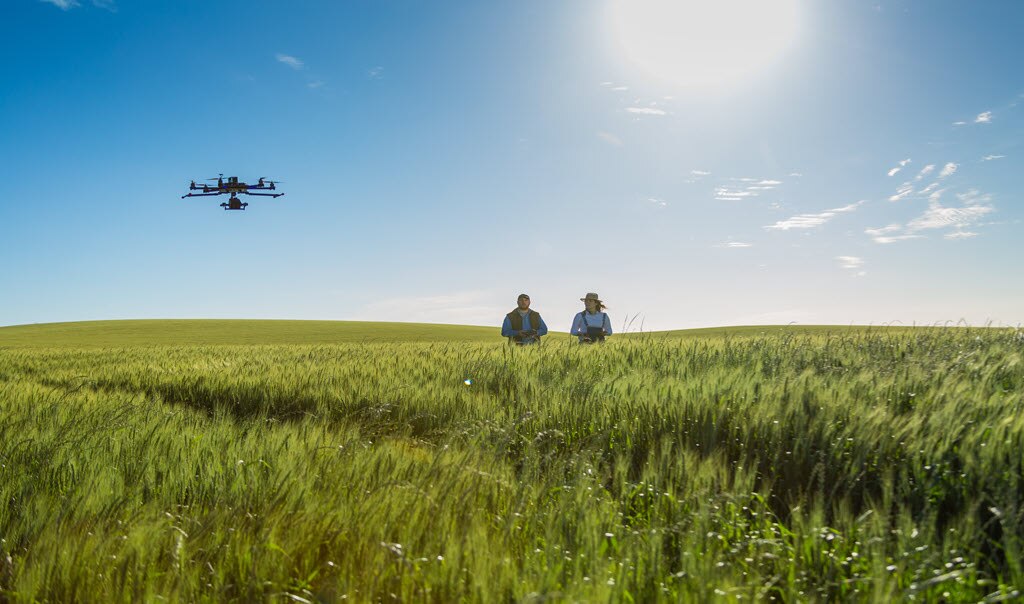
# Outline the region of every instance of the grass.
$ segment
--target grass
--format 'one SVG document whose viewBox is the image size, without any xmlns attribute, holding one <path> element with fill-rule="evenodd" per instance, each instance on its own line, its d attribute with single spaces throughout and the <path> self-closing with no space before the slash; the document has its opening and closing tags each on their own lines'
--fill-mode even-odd
<svg viewBox="0 0 1024 604">
<path fill-rule="evenodd" d="M 307 345 L 379 342 L 442 342 L 447 341 L 470 342 L 494 341 L 501 330 L 497 328 L 429 324 L 338 321 L 242 320 L 126 320 L 122 321 L 95 321 L 0 327 L 0 347 L 37 347 L 88 348 L 184 345 L 278 345 L 301 344 Z"/>
<path fill-rule="evenodd" d="M 597 348 L 561 344 L 511 350 L 490 330 L 490 341 L 396 341 L 228 345 L 229 336 L 189 343 L 79 347 L 53 336 L 62 345 L 15 345 L 0 328 L 0 511 L 0 599 L 64 601 L 428 600 L 793 601 L 996 601 L 1017 597 L 1021 586 L 1024 508 L 1024 334 L 1014 330 L 833 328 L 816 331 L 758 328 L 753 332 L 621 337 Z"/>
</svg>

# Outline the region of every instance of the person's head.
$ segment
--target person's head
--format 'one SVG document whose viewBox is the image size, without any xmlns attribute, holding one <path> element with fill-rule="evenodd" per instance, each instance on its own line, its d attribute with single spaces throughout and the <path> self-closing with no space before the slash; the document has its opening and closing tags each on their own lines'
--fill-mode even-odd
<svg viewBox="0 0 1024 604">
<path fill-rule="evenodd" d="M 585 306 L 587 312 L 594 313 L 601 311 L 606 307 L 596 293 L 590 292 L 592 293 L 587 293 L 585 297 L 580 299 L 580 300 L 584 302 Z"/>
<path fill-rule="evenodd" d="M 524 311 L 529 309 L 530 303 L 530 298 L 527 294 L 523 293 L 518 296 L 517 303 L 518 309 Z"/>
</svg>

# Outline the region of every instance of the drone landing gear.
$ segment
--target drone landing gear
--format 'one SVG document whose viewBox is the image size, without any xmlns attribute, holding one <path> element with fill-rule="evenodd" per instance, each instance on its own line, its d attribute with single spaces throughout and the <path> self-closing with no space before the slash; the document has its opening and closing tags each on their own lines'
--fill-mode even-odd
<svg viewBox="0 0 1024 604">
<path fill-rule="evenodd" d="M 239 200 L 232 198 L 230 202 L 219 204 L 226 210 L 244 210 L 249 204 L 246 202 L 240 202 Z"/>
</svg>

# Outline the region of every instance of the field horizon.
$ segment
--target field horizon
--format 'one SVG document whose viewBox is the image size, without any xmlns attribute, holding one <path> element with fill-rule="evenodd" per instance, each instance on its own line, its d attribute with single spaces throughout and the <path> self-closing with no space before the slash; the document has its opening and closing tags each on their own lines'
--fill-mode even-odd
<svg viewBox="0 0 1024 604">
<path fill-rule="evenodd" d="M 329 320 L 254 319 L 115 319 L 0 326 L 0 347 L 76 347 L 196 345 L 243 345 L 322 344 L 365 342 L 393 343 L 400 342 L 502 342 L 499 327 L 433 323 Z M 877 330 L 890 332 L 955 328 L 983 329 L 962 324 L 909 326 L 899 325 L 741 325 L 650 331 L 627 331 L 615 334 L 616 338 L 634 338 L 638 337 L 669 338 L 740 336 L 775 334 L 812 335 Z M 551 331 L 546 339 L 547 344 L 559 340 L 572 341 L 567 332 Z M 1014 329 L 1010 327 L 990 327 L 994 329 Z"/>
</svg>

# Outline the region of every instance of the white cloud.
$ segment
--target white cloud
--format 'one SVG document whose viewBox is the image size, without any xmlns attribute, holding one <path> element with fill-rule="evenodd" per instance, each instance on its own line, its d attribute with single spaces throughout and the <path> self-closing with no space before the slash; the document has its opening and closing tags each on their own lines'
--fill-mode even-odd
<svg viewBox="0 0 1024 604">
<path fill-rule="evenodd" d="M 968 123 L 964 121 L 958 121 L 953 123 L 954 126 L 960 126 L 965 125 Z"/>
<path fill-rule="evenodd" d="M 715 196 L 716 200 L 733 201 L 738 201 L 744 198 L 753 197 L 757 195 L 757 193 L 740 189 L 732 189 L 724 187 L 717 187 L 715 190 Z"/>
<path fill-rule="evenodd" d="M 763 180 L 759 182 L 758 181 L 757 185 L 762 186 L 771 186 L 773 187 L 782 184 L 782 181 L 774 180 Z"/>
<path fill-rule="evenodd" d="M 956 163 L 951 162 L 947 163 L 939 174 L 938 178 L 943 179 L 951 175 L 956 172 L 959 166 Z"/>
<path fill-rule="evenodd" d="M 895 202 L 907 197 L 913 193 L 913 186 L 910 182 L 905 183 L 898 189 L 896 194 L 887 198 L 891 202 Z"/>
<path fill-rule="evenodd" d="M 971 205 L 961 208 L 945 207 L 934 201 L 924 214 L 908 223 L 907 230 L 913 232 L 930 229 L 951 228 L 963 229 L 994 210 L 993 206 L 981 205 Z"/>
<path fill-rule="evenodd" d="M 893 176 L 902 170 L 912 159 L 909 158 L 899 161 L 899 165 L 893 168 L 888 171 L 888 176 Z"/>
<path fill-rule="evenodd" d="M 648 201 L 658 207 L 666 207 L 668 204 L 664 199 L 660 198 L 655 198 L 651 197 L 653 198 L 648 198 Z"/>
<path fill-rule="evenodd" d="M 98 7 L 107 10 L 111 12 L 117 12 L 116 0 L 93 0 L 93 4 Z"/>
<path fill-rule="evenodd" d="M 992 111 L 986 111 L 981 113 L 974 119 L 974 123 L 991 123 L 992 115 Z"/>
<path fill-rule="evenodd" d="M 384 68 L 380 66 L 376 66 L 368 70 L 367 75 L 372 79 L 383 79 L 383 74 Z"/>
<path fill-rule="evenodd" d="M 839 261 L 842 268 L 847 269 L 859 269 L 864 265 L 864 261 L 862 258 L 850 256 L 838 256 L 834 258 Z"/>
<path fill-rule="evenodd" d="M 929 207 L 922 215 L 910 221 L 905 227 L 894 223 L 882 228 L 866 229 L 865 233 L 877 243 L 884 244 L 924 237 L 918 232 L 936 229 L 954 229 L 956 230 L 943 236 L 947 239 L 956 239 L 973 237 L 978 234 L 967 230 L 970 226 L 981 226 L 980 219 L 995 210 L 989 203 L 991 196 L 973 189 L 957 196 L 964 205 L 960 207 L 946 207 L 938 202 L 946 189 L 933 191 L 929 198 Z"/>
<path fill-rule="evenodd" d="M 704 176 L 711 175 L 711 172 L 707 171 L 697 170 L 691 170 L 691 174 L 697 176 Z"/>
<path fill-rule="evenodd" d="M 919 181 L 932 172 L 935 168 L 935 164 L 929 164 L 923 168 L 915 178 L 915 181 Z"/>
<path fill-rule="evenodd" d="M 862 200 L 842 207 L 830 209 L 820 213 L 814 214 L 803 214 L 792 217 L 786 220 L 778 221 L 775 224 L 762 227 L 767 230 L 779 230 L 802 229 L 816 228 L 831 220 L 838 214 L 852 212 L 866 201 Z"/>
<path fill-rule="evenodd" d="M 990 161 L 998 159 L 1001 159 L 1007 157 L 1004 155 L 987 155 L 982 158 L 982 161 Z"/>
<path fill-rule="evenodd" d="M 597 132 L 597 136 L 606 142 L 612 145 L 617 146 L 622 146 L 623 144 L 622 140 L 610 133 L 602 131 Z"/>
<path fill-rule="evenodd" d="M 316 80 L 311 82 L 310 81 L 307 85 L 307 86 L 312 89 L 316 89 L 322 87 L 324 84 L 324 82 L 320 80 Z"/>
<path fill-rule="evenodd" d="M 941 184 L 938 182 L 934 182 L 919 191 L 918 190 L 918 194 L 927 194 L 931 192 L 937 188 Z"/>
<path fill-rule="evenodd" d="M 304 68 L 304 63 L 299 59 L 293 56 L 279 53 L 275 55 L 277 60 L 278 61 L 296 70 L 300 70 Z"/>
<path fill-rule="evenodd" d="M 747 248 L 752 247 L 752 244 L 743 242 L 730 241 L 721 244 L 717 247 L 730 248 L 730 249 Z"/>
<path fill-rule="evenodd" d="M 627 91 L 628 89 L 628 87 L 624 86 L 620 86 L 612 88 L 611 89 L 611 90 L 616 91 Z"/>
<path fill-rule="evenodd" d="M 976 205 L 987 204 L 991 202 L 991 194 L 983 194 L 976 189 L 972 189 L 964 193 L 955 195 L 961 202 L 967 205 Z"/>
<path fill-rule="evenodd" d="M 647 107 L 630 107 L 625 110 L 630 113 L 644 115 L 656 115 L 660 116 L 667 115 L 665 111 L 660 109 Z"/>
<path fill-rule="evenodd" d="M 79 6 L 78 0 L 40 0 L 43 2 L 52 4 L 64 10 L 68 10 L 71 8 Z"/>
<path fill-rule="evenodd" d="M 801 177 L 802 175 L 802 174 L 797 172 L 793 172 L 789 174 L 789 176 L 794 177 Z"/>
<path fill-rule="evenodd" d="M 882 244 L 894 243 L 894 242 L 912 239 L 922 238 L 922 235 L 896 235 L 892 236 L 877 236 L 872 239 L 877 243 Z"/>
</svg>

